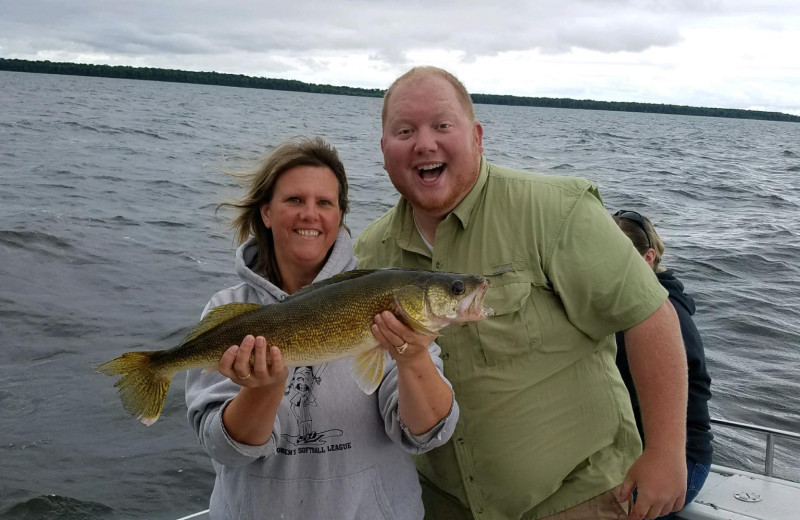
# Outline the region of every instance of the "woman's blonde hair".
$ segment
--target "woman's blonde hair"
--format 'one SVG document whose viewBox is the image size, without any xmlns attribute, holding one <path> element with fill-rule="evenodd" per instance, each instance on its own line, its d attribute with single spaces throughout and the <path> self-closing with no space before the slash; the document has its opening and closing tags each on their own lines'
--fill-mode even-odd
<svg viewBox="0 0 800 520">
<path fill-rule="evenodd" d="M 282 281 L 275 256 L 272 231 L 263 224 L 261 213 L 261 205 L 271 202 L 276 184 L 282 174 L 295 167 L 301 166 L 324 167 L 332 171 L 338 182 L 339 188 L 338 203 L 341 214 L 340 226 L 350 231 L 345 224 L 345 215 L 349 211 L 348 196 L 348 185 L 345 169 L 335 148 L 319 137 L 296 137 L 279 145 L 268 154 L 253 171 L 233 175 L 240 179 L 247 190 L 246 194 L 237 201 L 220 204 L 220 207 L 231 207 L 238 213 L 231 224 L 238 244 L 242 244 L 253 235 L 257 241 L 257 254 L 253 270 L 264 276 L 277 286 L 281 286 Z"/>
<path fill-rule="evenodd" d="M 653 270 L 656 272 L 664 272 L 666 269 L 660 265 L 665 249 L 663 242 L 654 227 L 651 221 L 646 217 L 637 213 L 644 220 L 641 224 L 637 221 L 623 216 L 627 211 L 620 211 L 612 217 L 622 231 L 631 241 L 636 249 L 642 256 L 651 248 L 655 251 L 655 258 L 653 262 Z"/>
</svg>

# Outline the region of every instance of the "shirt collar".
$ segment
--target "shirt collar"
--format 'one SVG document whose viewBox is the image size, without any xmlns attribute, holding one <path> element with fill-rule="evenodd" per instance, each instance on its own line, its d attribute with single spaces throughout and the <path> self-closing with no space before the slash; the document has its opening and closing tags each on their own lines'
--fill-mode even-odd
<svg viewBox="0 0 800 520">
<path fill-rule="evenodd" d="M 399 247 L 406 250 L 420 254 L 427 257 L 431 257 L 431 252 L 424 243 L 416 227 L 413 217 L 413 210 L 410 204 L 405 197 L 401 196 L 392 211 L 391 218 L 383 237 L 384 242 L 391 238 L 395 239 Z"/>
<path fill-rule="evenodd" d="M 478 178 L 475 184 L 467 195 L 454 209 L 451 213 L 457 217 L 465 230 L 468 226 L 471 215 L 482 195 L 488 176 L 488 164 L 483 156 L 481 156 L 480 169 Z"/>
<path fill-rule="evenodd" d="M 392 237 L 397 240 L 399 246 L 404 249 L 422 254 L 429 257 L 431 252 L 425 245 L 416 228 L 413 218 L 413 212 L 411 204 L 401 195 L 394 208 L 390 223 L 383 236 L 383 242 Z M 450 214 L 456 216 L 463 228 L 467 228 L 472 213 L 481 197 L 488 178 L 488 164 L 483 156 L 481 158 L 479 175 L 475 184 L 467 195 Z"/>
</svg>

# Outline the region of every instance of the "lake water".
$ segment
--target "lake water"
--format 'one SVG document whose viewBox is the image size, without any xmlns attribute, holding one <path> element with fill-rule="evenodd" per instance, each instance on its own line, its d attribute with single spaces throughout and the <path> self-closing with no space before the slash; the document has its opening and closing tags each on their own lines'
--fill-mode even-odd
<svg viewBox="0 0 800 520">
<path fill-rule="evenodd" d="M 148 429 L 122 410 L 111 379 L 94 372 L 94 366 L 128 350 L 163 349 L 175 345 L 196 321 L 212 293 L 237 281 L 233 275 L 234 245 L 225 212 L 215 213 L 217 204 L 240 194 L 226 171 L 242 169 L 279 142 L 295 135 L 322 135 L 338 148 L 348 170 L 353 210 L 347 219 L 354 235 L 395 203 L 396 195 L 381 166 L 379 99 L 97 78 L 0 72 L 0 476 L 0 518 L 175 518 L 206 508 L 214 473 L 186 420 L 181 375 L 171 389 L 162 418 Z M 475 110 L 484 127 L 485 156 L 492 162 L 544 173 L 586 177 L 599 185 L 608 209 L 637 209 L 651 217 L 667 245 L 664 265 L 674 268 L 698 303 L 696 322 L 703 336 L 713 386 L 712 415 L 800 432 L 800 124 L 647 114 L 478 105 Z M 717 462 L 757 471 L 763 468 L 763 436 L 716 430 Z M 800 444 L 778 441 L 776 475 L 800 480 Z M 746 446 L 731 455 L 730 447 L 741 441 Z"/>
</svg>

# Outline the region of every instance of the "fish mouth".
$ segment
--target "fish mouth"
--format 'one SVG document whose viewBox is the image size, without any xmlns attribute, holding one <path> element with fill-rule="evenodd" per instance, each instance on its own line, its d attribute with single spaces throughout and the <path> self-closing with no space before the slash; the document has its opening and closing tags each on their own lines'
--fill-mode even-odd
<svg viewBox="0 0 800 520">
<path fill-rule="evenodd" d="M 464 321 L 480 320 L 489 317 L 494 316 L 495 312 L 492 308 L 483 307 L 483 303 L 489 287 L 489 280 L 483 279 L 476 289 L 469 295 L 462 300 L 460 307 L 460 313 Z"/>
</svg>

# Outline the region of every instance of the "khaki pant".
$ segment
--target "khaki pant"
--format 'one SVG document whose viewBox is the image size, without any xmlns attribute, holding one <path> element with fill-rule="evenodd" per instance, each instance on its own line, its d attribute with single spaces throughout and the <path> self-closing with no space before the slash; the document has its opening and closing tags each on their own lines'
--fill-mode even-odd
<svg viewBox="0 0 800 520">
<path fill-rule="evenodd" d="M 616 499 L 616 488 L 576 506 L 551 516 L 545 517 L 540 520 L 624 520 L 628 519 L 629 503 L 619 504 Z M 473 518 L 480 518 L 480 515 L 472 515 L 469 509 L 465 508 L 453 498 L 446 495 L 428 484 L 425 479 L 421 477 L 421 483 L 423 490 L 422 496 L 425 509 L 425 520 L 473 520 Z"/>
<path fill-rule="evenodd" d="M 628 517 L 629 503 L 618 503 L 616 497 L 617 489 L 615 488 L 576 506 L 556 514 L 540 519 L 543 520 L 626 520 Z"/>
</svg>

